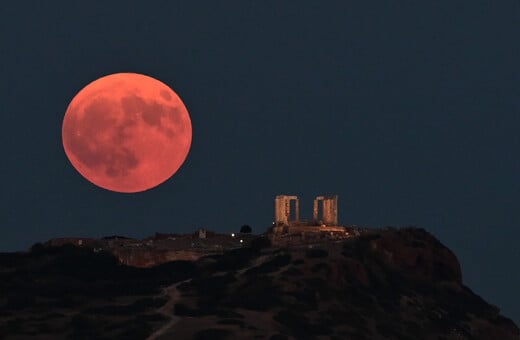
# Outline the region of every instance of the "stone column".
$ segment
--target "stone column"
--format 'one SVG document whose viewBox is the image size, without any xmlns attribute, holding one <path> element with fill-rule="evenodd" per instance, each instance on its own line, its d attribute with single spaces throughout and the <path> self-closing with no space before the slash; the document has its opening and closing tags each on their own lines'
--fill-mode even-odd
<svg viewBox="0 0 520 340">
<path fill-rule="evenodd" d="M 339 196 L 335 195 L 333 197 L 333 207 L 332 205 L 333 213 L 333 218 L 332 220 L 333 224 L 337 226 L 338 224 L 338 197 Z"/>
<path fill-rule="evenodd" d="M 330 224 L 330 202 L 328 199 L 324 199 L 323 202 L 323 224 L 328 225 Z"/>
<path fill-rule="evenodd" d="M 337 225 L 338 223 L 337 202 L 337 195 L 332 195 L 334 196 L 329 196 L 324 199 L 323 204 L 323 216 L 324 224 L 331 225 Z"/>
<path fill-rule="evenodd" d="M 284 196 L 277 196 L 275 200 L 275 224 L 284 223 L 285 219 L 284 217 L 285 215 L 285 201 L 283 197 Z"/>
<path fill-rule="evenodd" d="M 298 222 L 299 222 L 299 199 L 297 198 L 293 201 L 295 201 L 295 221 Z"/>
<path fill-rule="evenodd" d="M 313 219 L 314 221 L 318 221 L 318 199 L 315 199 L 313 205 Z"/>
<path fill-rule="evenodd" d="M 284 223 L 287 224 L 289 223 L 290 219 L 290 199 L 286 198 L 285 199 L 285 208 Z"/>
</svg>

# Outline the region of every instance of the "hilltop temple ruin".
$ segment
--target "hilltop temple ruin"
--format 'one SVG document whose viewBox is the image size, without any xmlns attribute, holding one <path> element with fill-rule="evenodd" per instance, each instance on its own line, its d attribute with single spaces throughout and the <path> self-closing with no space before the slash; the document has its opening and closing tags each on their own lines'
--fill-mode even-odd
<svg viewBox="0 0 520 340">
<path fill-rule="evenodd" d="M 355 232 L 348 227 L 338 225 L 338 195 L 320 195 L 315 198 L 313 204 L 313 212 L 312 219 L 308 220 L 300 220 L 300 202 L 298 197 L 293 195 L 277 195 L 275 198 L 275 219 L 273 225 L 269 231 L 268 236 L 273 245 L 281 246 L 310 244 L 318 242 L 322 242 L 327 239 L 337 240 L 351 237 L 351 232 Z"/>
<path fill-rule="evenodd" d="M 328 195 L 324 196 L 317 196 L 314 201 L 313 210 L 313 218 L 311 223 L 317 225 L 334 226 L 338 226 L 338 195 Z M 278 195 L 275 199 L 275 225 L 286 225 L 299 224 L 303 221 L 300 221 L 299 203 L 299 199 L 297 196 L 283 195 Z"/>
</svg>

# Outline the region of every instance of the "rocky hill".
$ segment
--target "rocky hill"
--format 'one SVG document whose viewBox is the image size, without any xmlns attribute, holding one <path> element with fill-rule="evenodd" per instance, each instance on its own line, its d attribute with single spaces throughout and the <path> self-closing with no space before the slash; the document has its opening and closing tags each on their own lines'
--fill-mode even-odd
<svg viewBox="0 0 520 340">
<path fill-rule="evenodd" d="M 487 303 L 463 284 L 460 266 L 454 254 L 431 235 L 421 228 L 375 230 L 350 238 L 274 247 L 266 237 L 259 236 L 242 248 L 227 251 L 220 255 L 205 256 L 193 261 L 174 261 L 150 268 L 136 268 L 123 265 L 111 254 L 68 245 L 57 247 L 35 247 L 30 253 L 0 254 L 0 338 L 13 339 L 26 338 L 123 339 L 243 339 L 247 338 L 276 339 L 520 339 L 519 329 L 512 321 L 501 315 L 498 308 Z"/>
</svg>

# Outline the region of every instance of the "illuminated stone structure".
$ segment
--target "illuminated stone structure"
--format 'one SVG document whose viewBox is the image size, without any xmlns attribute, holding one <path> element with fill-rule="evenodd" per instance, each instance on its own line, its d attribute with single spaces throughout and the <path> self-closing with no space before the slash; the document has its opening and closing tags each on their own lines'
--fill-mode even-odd
<svg viewBox="0 0 520 340">
<path fill-rule="evenodd" d="M 312 222 L 300 221 L 299 210 L 299 199 L 297 196 L 279 195 L 275 197 L 275 225 L 291 225 L 311 223 L 328 226 L 338 226 L 338 195 L 327 195 L 317 196 L 314 201 L 313 212 L 313 218 Z"/>
<path fill-rule="evenodd" d="M 338 200 L 338 195 L 330 195 L 328 196 L 317 196 L 314 201 L 313 214 L 313 219 L 321 224 L 329 226 L 336 226 L 338 223 L 338 210 L 337 206 Z M 319 209 L 320 203 L 321 201 L 321 215 Z"/>
<path fill-rule="evenodd" d="M 297 196 L 282 195 L 278 195 L 275 199 L 275 224 L 280 225 L 287 225 L 292 222 L 299 222 L 299 200 Z M 291 202 L 294 202 L 294 216 L 292 216 L 291 211 Z"/>
</svg>

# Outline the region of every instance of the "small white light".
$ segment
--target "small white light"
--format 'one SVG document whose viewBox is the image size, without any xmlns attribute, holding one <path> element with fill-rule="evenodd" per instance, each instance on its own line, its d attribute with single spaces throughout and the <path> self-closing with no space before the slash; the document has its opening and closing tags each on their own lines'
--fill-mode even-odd
<svg viewBox="0 0 520 340">
<path fill-rule="evenodd" d="M 243 240 L 241 238 L 240 243 L 243 243 Z"/>
<path fill-rule="evenodd" d="M 235 234 L 233 233 L 230 235 L 233 237 L 235 237 Z"/>
</svg>

